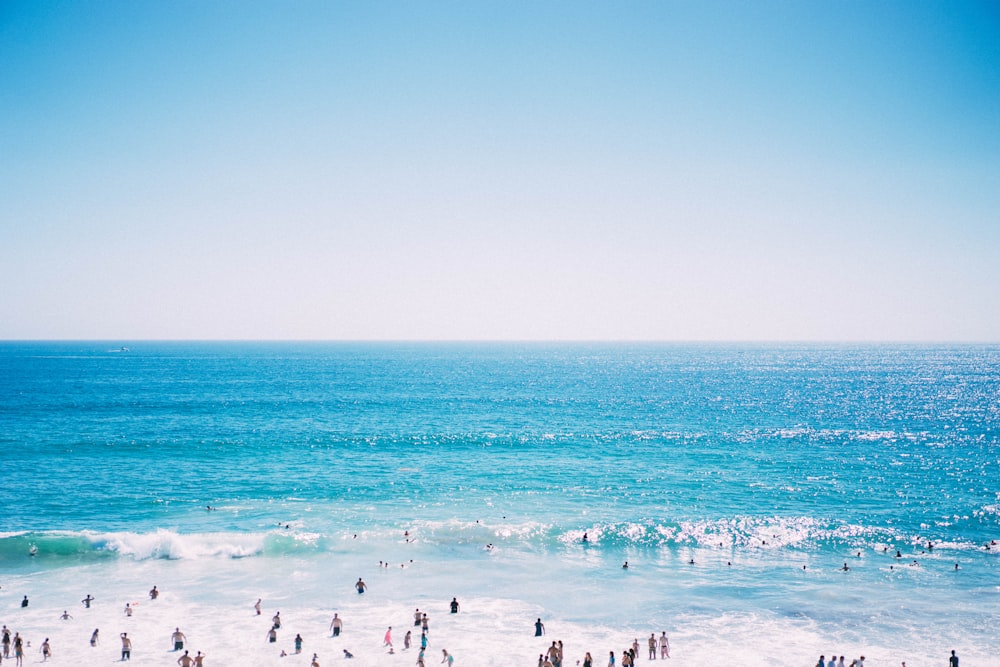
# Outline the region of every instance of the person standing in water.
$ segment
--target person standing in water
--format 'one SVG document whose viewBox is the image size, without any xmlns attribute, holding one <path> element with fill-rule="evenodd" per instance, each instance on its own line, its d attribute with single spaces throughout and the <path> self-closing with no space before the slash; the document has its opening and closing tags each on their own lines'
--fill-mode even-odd
<svg viewBox="0 0 1000 667">
<path fill-rule="evenodd" d="M 362 594 L 366 591 L 367 587 L 360 576 L 355 586 L 358 594 Z"/>
<path fill-rule="evenodd" d="M 545 634 L 544 625 L 541 621 L 539 617 L 535 624 L 535 637 L 542 636 Z"/>
<path fill-rule="evenodd" d="M 335 613 L 331 621 L 330 628 L 332 635 L 330 636 L 336 637 L 340 635 L 342 627 L 342 621 L 339 617 L 337 613 Z"/>
<path fill-rule="evenodd" d="M 176 651 L 182 650 L 184 648 L 184 644 L 186 640 L 186 636 L 180 631 L 179 628 L 175 628 L 175 632 L 171 636 L 171 640 L 173 644 L 173 650 Z"/>
<path fill-rule="evenodd" d="M 130 639 L 127 637 L 127 633 L 123 633 L 120 634 L 122 646 L 121 657 L 122 661 L 130 660 L 132 644 Z"/>
</svg>

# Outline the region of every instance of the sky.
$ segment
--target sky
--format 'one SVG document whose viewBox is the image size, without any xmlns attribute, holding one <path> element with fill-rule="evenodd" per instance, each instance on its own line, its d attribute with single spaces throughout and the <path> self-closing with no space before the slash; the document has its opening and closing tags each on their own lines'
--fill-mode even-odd
<svg viewBox="0 0 1000 667">
<path fill-rule="evenodd" d="M 1000 2 L 865 1 L 449 2 L 2 0 L 0 4 L 0 339 L 537 340 L 1000 342 Z"/>
</svg>

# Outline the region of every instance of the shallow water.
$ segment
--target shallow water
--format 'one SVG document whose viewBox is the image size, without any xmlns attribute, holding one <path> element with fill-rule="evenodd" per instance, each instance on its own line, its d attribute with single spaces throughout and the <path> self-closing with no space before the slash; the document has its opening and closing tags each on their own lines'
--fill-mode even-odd
<svg viewBox="0 0 1000 667">
<path fill-rule="evenodd" d="M 384 654 L 380 641 L 387 625 L 405 628 L 413 606 L 434 609 L 430 663 L 447 641 L 461 665 L 532 664 L 550 639 L 563 639 L 573 663 L 589 650 L 600 665 L 632 641 L 666 630 L 672 641 L 672 664 L 814 665 L 819 654 L 865 655 L 867 665 L 939 665 L 954 648 L 967 664 L 991 664 L 1000 605 L 1000 547 L 983 548 L 1000 534 L 1000 358 L 999 347 L 450 344 L 142 343 L 83 343 L 0 344 L 0 438 L 7 474 L 0 486 L 0 620 L 40 643 L 40 634 L 52 635 L 54 650 L 97 658 L 85 641 L 98 620 L 107 631 L 98 662 L 117 658 L 117 635 L 129 622 L 145 664 L 175 664 L 166 639 L 176 624 L 218 664 L 306 664 L 314 650 L 328 663 L 350 642 L 357 664 L 411 664 L 415 656 Z M 280 660 L 263 639 L 271 613 L 279 607 L 297 627 L 282 633 L 283 648 L 301 631 L 309 654 Z M 352 631 L 329 639 L 329 616 L 338 609 Z M 545 619 L 550 637 L 531 637 L 537 617 Z M 78 602 L 91 589 L 100 601 L 85 611 Z M 140 602 L 136 617 L 123 619 L 124 601 Z M 153 582 L 165 591 L 154 604 L 144 597 Z M 265 619 L 251 615 L 255 598 L 265 598 Z M 444 612 L 453 595 L 464 605 L 456 617 Z M 364 597 L 352 592 L 359 575 L 371 585 Z M 27 611 L 17 606 L 25 593 L 33 599 Z M 54 620 L 69 606 L 73 622 Z"/>
</svg>

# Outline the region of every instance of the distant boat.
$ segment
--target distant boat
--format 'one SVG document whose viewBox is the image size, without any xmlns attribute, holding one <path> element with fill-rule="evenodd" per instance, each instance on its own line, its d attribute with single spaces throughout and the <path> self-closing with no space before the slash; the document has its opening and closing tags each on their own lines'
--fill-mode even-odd
<svg viewBox="0 0 1000 667">
<path fill-rule="evenodd" d="M 113 349 L 109 350 L 109 352 L 116 353 L 126 353 L 131 351 L 128 347 L 123 346 L 117 349 Z"/>
</svg>

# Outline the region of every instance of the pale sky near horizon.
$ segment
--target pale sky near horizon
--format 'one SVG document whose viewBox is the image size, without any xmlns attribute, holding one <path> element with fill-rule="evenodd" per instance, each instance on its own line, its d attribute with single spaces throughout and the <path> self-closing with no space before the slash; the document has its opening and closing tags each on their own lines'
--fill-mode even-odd
<svg viewBox="0 0 1000 667">
<path fill-rule="evenodd" d="M 8 0 L 0 4 L 0 339 L 295 339 L 963 341 L 1000 342 L 1000 4 L 993 2 L 307 2 L 140 1 L 62 2 Z"/>
</svg>

